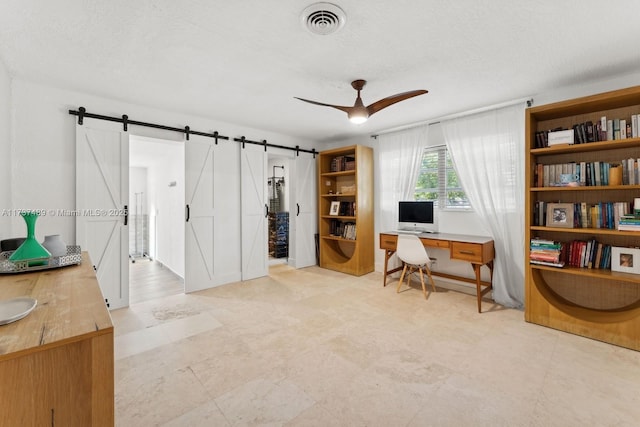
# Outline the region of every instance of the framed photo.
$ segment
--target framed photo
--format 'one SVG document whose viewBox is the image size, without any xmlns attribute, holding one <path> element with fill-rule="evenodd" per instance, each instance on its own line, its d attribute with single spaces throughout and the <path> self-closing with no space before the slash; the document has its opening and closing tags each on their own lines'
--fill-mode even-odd
<svg viewBox="0 0 640 427">
<path fill-rule="evenodd" d="M 640 249 L 636 248 L 616 247 L 611 247 L 611 270 L 613 271 L 637 274 L 640 274 Z"/>
<path fill-rule="evenodd" d="M 574 203 L 547 203 L 547 208 L 546 227 L 574 228 Z"/>
<path fill-rule="evenodd" d="M 329 215 L 336 216 L 340 215 L 339 214 L 340 206 L 340 202 L 338 201 L 332 201 L 331 204 L 330 208 Z"/>
</svg>

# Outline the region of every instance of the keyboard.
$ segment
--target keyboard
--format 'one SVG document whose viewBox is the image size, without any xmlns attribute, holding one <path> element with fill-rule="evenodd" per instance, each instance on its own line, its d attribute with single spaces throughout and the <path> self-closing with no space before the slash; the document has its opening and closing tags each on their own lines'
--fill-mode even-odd
<svg viewBox="0 0 640 427">
<path fill-rule="evenodd" d="M 407 230 L 397 230 L 395 231 L 399 234 L 413 234 L 418 235 L 423 233 L 423 231 Z"/>
</svg>

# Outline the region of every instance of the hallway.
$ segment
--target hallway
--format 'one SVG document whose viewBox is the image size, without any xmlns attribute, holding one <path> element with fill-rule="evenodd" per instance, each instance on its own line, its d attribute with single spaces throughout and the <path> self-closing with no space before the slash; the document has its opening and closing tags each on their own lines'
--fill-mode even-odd
<svg viewBox="0 0 640 427">
<path fill-rule="evenodd" d="M 183 279 L 167 268 L 161 263 L 157 261 L 148 259 L 136 259 L 135 262 L 130 263 L 129 278 L 130 305 L 158 298 L 184 293 L 184 286 Z"/>
</svg>

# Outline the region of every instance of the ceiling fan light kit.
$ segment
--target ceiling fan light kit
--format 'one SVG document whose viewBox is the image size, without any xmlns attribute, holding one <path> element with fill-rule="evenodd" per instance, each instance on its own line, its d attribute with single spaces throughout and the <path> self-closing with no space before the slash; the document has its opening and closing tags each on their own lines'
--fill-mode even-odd
<svg viewBox="0 0 640 427">
<path fill-rule="evenodd" d="M 366 108 L 363 107 L 359 109 L 354 109 L 348 113 L 348 117 L 351 122 L 355 124 L 361 124 L 367 121 L 369 115 L 367 111 L 366 112 Z"/>
<path fill-rule="evenodd" d="M 366 84 L 365 80 L 360 79 L 352 81 L 351 85 L 357 92 L 357 97 L 353 107 L 327 104 L 296 97 L 295 98 L 305 102 L 317 105 L 331 107 L 346 112 L 350 121 L 355 124 L 361 124 L 367 121 L 368 118 L 375 113 L 389 106 L 401 101 L 417 96 L 428 93 L 428 90 L 415 90 L 401 93 L 390 96 L 377 101 L 365 107 L 363 102 L 360 96 L 360 92 Z"/>
</svg>

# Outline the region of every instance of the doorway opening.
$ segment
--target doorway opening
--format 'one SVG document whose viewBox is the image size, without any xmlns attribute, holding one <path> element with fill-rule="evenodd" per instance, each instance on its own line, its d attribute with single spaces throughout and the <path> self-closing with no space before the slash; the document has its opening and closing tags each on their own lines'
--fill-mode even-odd
<svg viewBox="0 0 640 427">
<path fill-rule="evenodd" d="M 130 135 L 129 145 L 129 294 L 129 303 L 133 304 L 157 298 L 184 293 L 184 259 L 185 255 L 184 232 L 184 210 L 185 202 L 184 179 L 185 175 L 184 162 L 184 144 L 174 141 Z"/>
<path fill-rule="evenodd" d="M 290 220 L 289 215 L 290 197 L 289 190 L 290 168 L 289 159 L 285 157 L 275 156 L 270 155 L 268 158 L 267 172 L 271 174 L 267 178 L 267 185 L 269 205 L 268 224 L 268 243 L 269 265 L 284 264 L 288 263 L 290 244 L 290 237 L 289 228 Z"/>
</svg>

